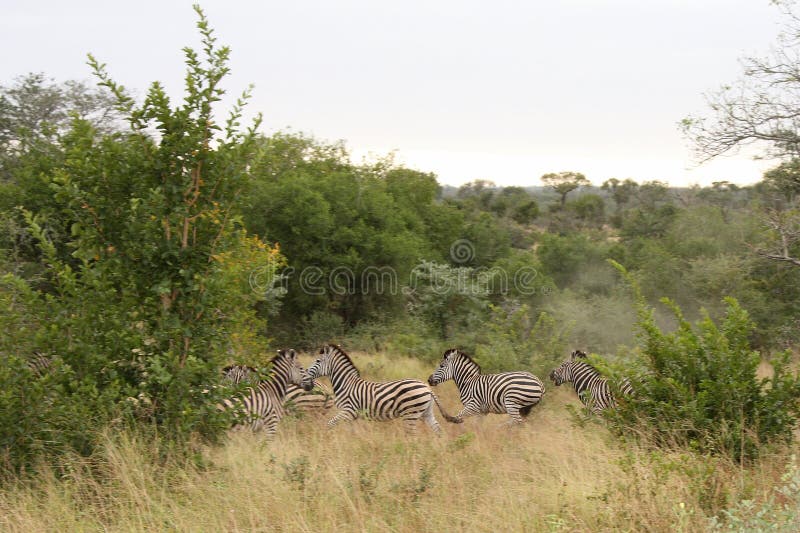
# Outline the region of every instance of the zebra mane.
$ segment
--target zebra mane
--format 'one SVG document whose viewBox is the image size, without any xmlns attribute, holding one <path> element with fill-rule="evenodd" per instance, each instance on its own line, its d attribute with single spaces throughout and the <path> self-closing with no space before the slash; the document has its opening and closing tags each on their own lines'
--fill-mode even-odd
<svg viewBox="0 0 800 533">
<path fill-rule="evenodd" d="M 589 368 L 599 375 L 600 375 L 600 371 L 593 365 L 589 362 L 587 354 L 581 350 L 576 350 L 572 352 L 569 361 Z"/>
<path fill-rule="evenodd" d="M 342 356 L 350 366 L 354 369 L 358 376 L 360 376 L 360 371 L 347 353 L 338 345 L 328 344 L 323 346 L 320 350 L 320 356 L 327 351 L 332 354 L 338 354 Z"/>
<path fill-rule="evenodd" d="M 467 360 L 467 362 L 473 365 L 477 369 L 479 373 L 483 373 L 481 367 L 474 359 L 464 352 L 456 348 L 453 348 L 446 351 L 446 353 L 450 353 L 455 352 L 459 356 Z"/>
<path fill-rule="evenodd" d="M 277 351 L 276 355 L 270 360 L 269 367 L 273 368 L 279 360 L 289 355 L 290 352 L 294 352 L 292 348 L 285 350 L 282 349 Z"/>
</svg>

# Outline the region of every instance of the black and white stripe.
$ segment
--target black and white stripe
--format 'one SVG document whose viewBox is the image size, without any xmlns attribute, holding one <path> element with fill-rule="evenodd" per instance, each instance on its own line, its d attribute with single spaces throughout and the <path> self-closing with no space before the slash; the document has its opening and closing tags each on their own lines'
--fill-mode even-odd
<svg viewBox="0 0 800 533">
<path fill-rule="evenodd" d="M 232 384 L 249 383 L 247 384 L 257 385 L 260 380 L 258 372 L 254 367 L 243 365 L 231 365 L 224 367 L 222 371 L 224 380 Z"/>
<path fill-rule="evenodd" d="M 32 357 L 28 358 L 26 362 L 28 368 L 35 377 L 41 377 L 50 372 L 53 362 L 53 357 L 50 356 L 38 351 L 35 351 Z"/>
<path fill-rule="evenodd" d="M 550 378 L 557 387 L 566 382 L 571 382 L 582 403 L 595 414 L 599 413 L 605 409 L 616 407 L 616 400 L 607 379 L 600 374 L 598 370 L 586 361 L 586 354 L 579 350 L 574 350 L 568 359 L 550 373 Z M 619 385 L 620 392 L 625 395 L 633 395 L 633 389 L 629 381 L 625 379 Z"/>
<path fill-rule="evenodd" d="M 235 410 L 240 419 L 234 427 L 249 427 L 253 432 L 263 429 L 268 437 L 274 436 L 277 428 L 277 424 L 284 415 L 283 403 L 288 384 L 300 385 L 303 381 L 305 372 L 298 363 L 296 352 L 292 349 L 279 351 L 272 361 L 268 378 L 260 381 L 256 387 L 249 388 L 244 393 L 225 400 L 217 407 L 224 410 Z"/>
<path fill-rule="evenodd" d="M 540 402 L 545 391 L 545 386 L 539 378 L 528 372 L 522 371 L 507 372 L 495 374 L 481 374 L 480 366 L 466 354 L 456 349 L 449 349 L 444 352 L 442 361 L 437 369 L 428 379 L 428 384 L 435 386 L 452 378 L 458 389 L 461 401 L 464 406 L 462 411 L 454 418 L 459 421 L 468 416 L 483 415 L 490 413 L 499 414 L 507 413 L 510 417 L 510 424 L 520 423 L 536 404 Z"/>
<path fill-rule="evenodd" d="M 315 381 L 312 390 L 308 391 L 296 385 L 291 384 L 287 385 L 283 403 L 284 408 L 287 414 L 313 413 L 320 413 L 330 409 L 334 406 L 333 391 L 328 387 Z M 257 386 L 260 380 L 258 372 L 255 368 L 245 365 L 230 365 L 223 368 L 223 378 L 232 384 L 246 383 Z"/>
<path fill-rule="evenodd" d="M 442 415 L 448 420 L 453 419 L 443 411 L 436 397 L 427 385 L 421 381 L 413 379 L 407 379 L 385 382 L 373 382 L 362 379 L 358 370 L 348 355 L 339 346 L 327 345 L 320 350 L 319 357 L 308 369 L 304 384 L 310 385 L 314 379 L 323 376 L 328 376 L 332 384 L 338 413 L 327 423 L 331 427 L 344 420 L 355 420 L 360 414 L 372 420 L 404 419 L 408 431 L 415 432 L 416 423 L 421 419 L 431 427 L 437 434 L 441 429 L 434 415 L 433 408 L 434 402 L 438 406 Z"/>
<path fill-rule="evenodd" d="M 290 385 L 287 390 L 284 402 L 284 408 L 288 414 L 313 414 L 328 412 L 334 405 L 334 394 L 330 387 L 315 381 L 311 390 L 307 391 L 300 387 L 294 385 Z"/>
</svg>

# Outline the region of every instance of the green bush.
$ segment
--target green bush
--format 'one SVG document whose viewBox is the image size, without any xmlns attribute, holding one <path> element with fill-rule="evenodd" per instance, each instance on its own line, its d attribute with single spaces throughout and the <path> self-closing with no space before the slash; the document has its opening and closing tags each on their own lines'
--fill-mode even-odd
<svg viewBox="0 0 800 533">
<path fill-rule="evenodd" d="M 762 446 L 775 441 L 790 441 L 800 413 L 800 378 L 788 372 L 789 352 L 783 353 L 772 360 L 774 375 L 760 379 L 756 373 L 762 356 L 751 348 L 750 339 L 755 325 L 734 298 L 726 298 L 727 310 L 718 325 L 707 315 L 694 325 L 685 320 L 679 308 L 668 299 L 661 300 L 674 312 L 679 327 L 673 332 L 665 333 L 656 325 L 653 309 L 647 306 L 636 285 L 619 264 L 615 265 L 632 283 L 636 293 L 643 371 L 634 379 L 635 399 L 622 404 L 612 417 L 616 428 L 622 432 L 634 431 L 660 445 L 686 446 L 700 451 L 727 455 L 741 462 L 757 456 Z"/>
<path fill-rule="evenodd" d="M 305 349 L 313 350 L 327 343 L 340 343 L 344 332 L 344 326 L 343 319 L 338 315 L 329 311 L 318 310 L 313 312 L 310 316 L 301 318 L 298 335 L 299 346 Z"/>
<path fill-rule="evenodd" d="M 545 375 L 562 357 L 567 348 L 567 339 L 572 324 L 556 321 L 552 316 L 542 312 L 533 320 L 528 305 L 522 305 L 514 308 L 506 309 L 499 307 L 491 307 L 492 314 L 481 337 L 477 339 L 474 355 L 485 373 L 519 370 L 531 371 L 540 376 Z"/>
<path fill-rule="evenodd" d="M 259 349 L 253 332 L 264 329 L 264 321 L 255 317 L 255 305 L 275 299 L 267 283 L 283 261 L 278 249 L 246 234 L 237 223 L 238 196 L 249 180 L 248 164 L 255 155 L 254 130 L 239 131 L 238 124 L 246 96 L 240 99 L 226 122 L 220 123 L 212 110 L 224 93 L 218 84 L 227 73 L 228 48 L 218 46 L 201 11 L 197 8 L 204 55 L 186 48 L 186 98 L 174 107 L 158 83 L 153 83 L 141 107 L 107 76 L 104 66 L 90 59 L 100 83 L 111 91 L 131 128 L 127 133 L 103 134 L 86 121 L 75 119 L 54 145 L 64 157 L 39 178 L 56 208 L 20 211 L 40 265 L 38 276 L 29 280 L 14 274 L 3 275 L 0 285 L 0 392 L 0 454 L 6 468 L 17 471 L 27 468 L 40 454 L 52 459 L 67 449 L 90 455 L 97 431 L 128 424 L 155 430 L 167 445 L 188 442 L 193 434 L 215 437 L 223 426 L 214 401 L 219 389 L 214 388 L 226 350 Z M 59 362 L 44 377 L 31 376 L 25 361 L 37 350 L 54 356 Z M 56 225 L 69 228 L 66 235 L 51 230 L 53 209 L 61 214 Z M 146 132 L 158 131 L 157 139 Z"/>
</svg>

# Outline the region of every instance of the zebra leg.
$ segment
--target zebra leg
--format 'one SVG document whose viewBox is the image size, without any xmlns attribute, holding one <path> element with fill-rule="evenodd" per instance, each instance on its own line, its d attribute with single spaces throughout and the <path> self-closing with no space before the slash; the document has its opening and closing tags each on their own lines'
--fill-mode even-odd
<svg viewBox="0 0 800 533">
<path fill-rule="evenodd" d="M 464 408 L 453 418 L 458 421 L 454 423 L 461 423 L 464 418 L 477 415 L 477 414 L 481 414 L 479 409 L 471 404 L 464 406 Z"/>
<path fill-rule="evenodd" d="M 334 417 L 329 420 L 328 425 L 329 428 L 332 428 L 340 422 L 343 421 L 350 421 L 354 420 L 358 417 L 355 412 L 348 410 L 340 410 Z"/>
<path fill-rule="evenodd" d="M 424 412 L 422 418 L 431 428 L 436 434 L 441 434 L 441 428 L 438 423 L 435 417 L 433 409 L 433 402 L 430 402 Z"/>
<path fill-rule="evenodd" d="M 266 438 L 271 439 L 274 437 L 277 431 L 277 426 L 280 420 L 280 416 L 275 413 L 273 413 L 264 418 L 264 431 Z"/>
<path fill-rule="evenodd" d="M 404 424 L 406 433 L 411 436 L 416 435 L 416 430 L 418 419 L 416 418 L 404 418 Z"/>
<path fill-rule="evenodd" d="M 510 420 L 506 423 L 509 425 L 513 425 L 520 424 L 524 421 L 520 413 L 520 406 L 515 403 L 507 402 L 505 406 L 506 411 L 510 417 Z"/>
</svg>

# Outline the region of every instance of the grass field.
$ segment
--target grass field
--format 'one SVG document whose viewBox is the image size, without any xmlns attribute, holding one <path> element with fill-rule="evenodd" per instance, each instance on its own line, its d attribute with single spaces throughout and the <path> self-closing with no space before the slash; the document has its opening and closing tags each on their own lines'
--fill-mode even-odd
<svg viewBox="0 0 800 533">
<path fill-rule="evenodd" d="M 445 434 L 438 438 L 422 424 L 415 436 L 406 436 L 401 423 L 358 421 L 326 430 L 327 417 L 311 416 L 284 419 L 273 442 L 249 433 L 234 433 L 222 447 L 200 446 L 200 459 L 191 462 L 159 461 L 153 447 L 125 434 L 109 435 L 104 452 L 96 458 L 70 461 L 69 475 L 59 478 L 44 469 L 34 481 L 13 486 L 0 493 L 0 531 L 14 531 L 524 531 L 706 531 L 708 518 L 741 499 L 764 501 L 780 481 L 793 450 L 780 451 L 745 469 L 723 461 L 682 453 L 649 451 L 620 443 L 597 422 L 575 423 L 566 406 L 579 404 L 570 387 L 555 388 L 548 381 L 549 391 L 522 427 L 507 428 L 501 415 L 468 419 L 461 425 L 448 424 L 437 414 Z M 356 354 L 352 357 L 370 378 L 427 377 L 433 367 L 412 359 Z M 452 381 L 436 390 L 452 414 L 461 408 Z"/>
</svg>

